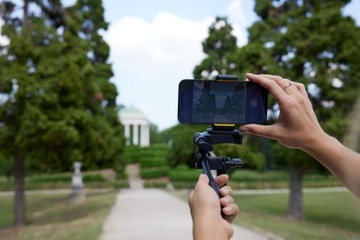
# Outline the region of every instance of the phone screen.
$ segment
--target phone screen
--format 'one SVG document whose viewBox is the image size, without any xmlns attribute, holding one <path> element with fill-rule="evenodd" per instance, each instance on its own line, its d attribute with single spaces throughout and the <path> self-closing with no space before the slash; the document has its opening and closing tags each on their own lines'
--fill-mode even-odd
<svg viewBox="0 0 360 240">
<path fill-rule="evenodd" d="M 209 80 L 187 80 L 180 81 L 179 88 L 178 111 L 178 118 L 181 123 L 196 124 L 214 124 L 212 123 L 239 124 L 237 125 L 252 123 L 262 124 L 266 121 L 267 105 L 267 90 L 259 85 L 248 81 L 225 82 Z"/>
</svg>

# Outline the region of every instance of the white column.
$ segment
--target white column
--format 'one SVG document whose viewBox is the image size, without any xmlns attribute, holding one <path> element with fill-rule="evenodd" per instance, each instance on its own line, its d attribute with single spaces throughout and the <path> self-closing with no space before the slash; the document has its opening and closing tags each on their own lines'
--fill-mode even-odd
<svg viewBox="0 0 360 240">
<path fill-rule="evenodd" d="M 149 136 L 149 129 L 148 125 L 141 125 L 140 133 L 141 131 L 140 140 L 140 146 L 145 147 L 149 146 L 150 141 Z"/>
<path fill-rule="evenodd" d="M 126 144 L 129 145 L 130 143 L 130 126 L 127 122 L 125 125 L 124 123 L 125 132 Z"/>
<path fill-rule="evenodd" d="M 133 143 L 134 145 L 138 145 L 139 143 L 139 139 L 138 137 L 139 133 L 138 131 L 139 125 L 135 124 L 133 126 Z"/>
</svg>

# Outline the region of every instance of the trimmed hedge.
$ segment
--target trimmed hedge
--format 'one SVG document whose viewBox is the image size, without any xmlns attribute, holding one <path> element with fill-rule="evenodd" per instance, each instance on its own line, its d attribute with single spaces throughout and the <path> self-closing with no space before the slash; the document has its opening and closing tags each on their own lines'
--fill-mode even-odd
<svg viewBox="0 0 360 240">
<path fill-rule="evenodd" d="M 166 178 L 157 178 L 153 179 L 148 179 L 144 181 L 144 187 L 147 188 L 166 188 L 168 183 L 169 183 L 169 180 Z"/>
<path fill-rule="evenodd" d="M 149 168 L 141 169 L 140 176 L 141 174 L 141 178 L 145 179 L 149 179 L 154 178 L 164 177 L 168 176 L 168 173 L 169 169 L 166 165 L 165 167 L 159 167 Z"/>
<path fill-rule="evenodd" d="M 169 176 L 172 182 L 177 181 L 195 182 L 198 180 L 199 176 L 202 172 L 201 170 L 194 170 L 196 169 L 188 170 L 181 170 L 175 169 L 169 171 Z"/>
<path fill-rule="evenodd" d="M 228 171 L 231 176 L 231 181 L 238 182 L 260 182 L 264 181 L 269 182 L 286 181 L 285 182 L 289 181 L 289 176 L 287 172 L 283 171 L 274 171 L 260 172 L 248 170 L 239 169 L 239 170 Z"/>
<path fill-rule="evenodd" d="M 157 167 L 166 166 L 167 166 L 167 163 L 165 158 L 160 156 L 152 157 L 143 158 L 140 160 L 140 164 L 141 168 Z"/>
<path fill-rule="evenodd" d="M 70 174 L 62 175 L 55 175 L 46 174 L 42 175 L 38 175 L 32 176 L 27 178 L 27 182 L 32 183 L 51 183 L 62 182 L 66 182 L 71 183 L 72 177 Z"/>
</svg>

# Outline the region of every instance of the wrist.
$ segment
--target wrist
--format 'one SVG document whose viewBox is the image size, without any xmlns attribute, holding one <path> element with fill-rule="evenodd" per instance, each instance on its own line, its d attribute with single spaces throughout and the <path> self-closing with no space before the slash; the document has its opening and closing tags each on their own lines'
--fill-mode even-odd
<svg viewBox="0 0 360 240">
<path fill-rule="evenodd" d="M 342 148 L 338 146 L 341 146 L 340 142 L 335 138 L 329 135 L 323 131 L 320 132 L 315 134 L 312 134 L 302 150 L 306 152 L 316 159 L 323 163 L 326 161 L 329 155 L 336 155 L 337 151 L 341 150 Z"/>
<path fill-rule="evenodd" d="M 193 219 L 193 238 L 194 240 L 213 239 L 227 239 L 227 234 L 221 223 L 222 219 L 217 217 L 203 216 L 197 220 Z"/>
</svg>

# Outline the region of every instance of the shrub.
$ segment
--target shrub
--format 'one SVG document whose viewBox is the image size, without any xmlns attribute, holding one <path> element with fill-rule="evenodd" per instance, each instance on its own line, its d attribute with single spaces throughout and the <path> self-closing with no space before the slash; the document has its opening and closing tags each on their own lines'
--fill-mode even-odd
<svg viewBox="0 0 360 240">
<path fill-rule="evenodd" d="M 144 187 L 147 188 L 166 188 L 168 183 L 169 183 L 169 180 L 165 178 L 160 178 L 156 179 L 148 179 L 144 181 Z"/>
<path fill-rule="evenodd" d="M 289 177 L 287 173 L 288 172 L 280 171 L 274 171 L 260 172 L 248 170 L 244 170 L 240 169 L 235 171 L 231 174 L 231 181 L 236 182 L 260 182 L 264 181 L 268 182 L 281 181 L 289 181 Z"/>
<path fill-rule="evenodd" d="M 129 188 L 129 184 L 127 180 L 123 179 L 115 181 L 113 181 L 111 183 L 112 187 L 114 187 L 116 189 L 125 188 Z"/>
<path fill-rule="evenodd" d="M 105 180 L 102 175 L 98 174 L 94 174 L 90 175 L 84 175 L 83 174 L 82 179 L 84 183 L 89 182 L 104 182 Z"/>
<path fill-rule="evenodd" d="M 63 175 L 53 175 L 43 174 L 45 175 L 40 175 L 32 176 L 27 179 L 29 181 L 27 182 L 36 183 L 51 183 L 62 182 L 66 182 L 70 183 L 72 178 L 73 177 L 69 174 Z"/>
<path fill-rule="evenodd" d="M 151 168 L 141 169 L 141 173 L 140 174 L 143 179 L 146 179 L 155 178 L 168 176 L 168 172 L 169 168 L 166 166 L 164 167 L 157 167 Z"/>
<path fill-rule="evenodd" d="M 154 167 L 166 166 L 167 165 L 166 160 L 164 157 L 160 157 L 156 156 L 157 157 L 145 158 L 141 159 L 140 162 L 141 168 Z"/>
<path fill-rule="evenodd" d="M 189 169 L 173 169 L 169 171 L 169 176 L 172 182 L 177 181 L 194 182 L 194 181 L 196 182 L 201 172 L 201 170 Z"/>
</svg>

